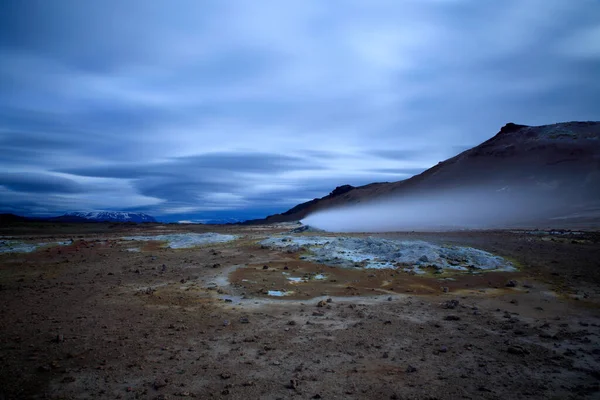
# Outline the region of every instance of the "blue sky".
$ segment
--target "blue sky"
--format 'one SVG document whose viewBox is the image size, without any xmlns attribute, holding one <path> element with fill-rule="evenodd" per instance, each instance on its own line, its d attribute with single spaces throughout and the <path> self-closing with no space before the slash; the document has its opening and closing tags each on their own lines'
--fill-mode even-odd
<svg viewBox="0 0 600 400">
<path fill-rule="evenodd" d="M 493 0 L 287 1 L 137 1 L 19 0 L 3 2 L 0 23 L 0 211 L 31 215 L 50 215 L 82 210 L 125 210 L 146 212 L 166 221 L 231 216 L 251 218 L 285 210 L 301 202 L 325 195 L 339 185 L 402 180 L 493 136 L 507 121 L 535 125 L 574 120 L 600 120 L 600 2 L 593 0 Z"/>
</svg>

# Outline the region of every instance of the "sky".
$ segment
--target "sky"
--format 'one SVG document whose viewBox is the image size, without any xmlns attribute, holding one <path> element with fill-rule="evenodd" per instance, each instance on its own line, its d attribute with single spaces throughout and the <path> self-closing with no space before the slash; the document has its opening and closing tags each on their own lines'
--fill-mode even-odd
<svg viewBox="0 0 600 400">
<path fill-rule="evenodd" d="M 68 211 L 120 210 L 145 212 L 163 221 L 198 221 L 214 218 L 257 218 L 286 210 L 299 203 L 329 194 L 337 185 L 403 180 L 490 138 L 507 122 L 535 125 L 577 120 L 600 120 L 600 3 L 596 0 L 373 0 L 208 1 L 119 0 L 4 0 L 0 9 L 0 211 L 33 216 L 58 215 Z"/>
</svg>

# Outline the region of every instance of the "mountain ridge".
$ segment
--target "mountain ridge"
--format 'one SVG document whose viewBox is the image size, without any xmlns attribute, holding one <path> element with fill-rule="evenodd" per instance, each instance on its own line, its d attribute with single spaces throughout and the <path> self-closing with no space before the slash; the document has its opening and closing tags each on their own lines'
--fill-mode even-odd
<svg viewBox="0 0 600 400">
<path fill-rule="evenodd" d="M 373 183 L 356 187 L 348 185 L 339 186 L 328 195 L 299 204 L 284 212 L 261 219 L 247 221 L 243 224 L 258 224 L 297 221 L 314 212 L 330 208 L 367 202 L 387 197 L 429 193 L 440 193 L 462 187 L 479 186 L 498 191 L 536 190 L 546 188 L 549 195 L 564 196 L 569 192 L 570 198 L 581 203 L 592 202 L 600 197 L 600 122 L 590 121 L 580 122 L 574 121 L 547 125 L 533 126 L 507 123 L 493 137 L 410 178 L 395 182 Z"/>
<path fill-rule="evenodd" d="M 147 223 L 155 223 L 157 222 L 154 217 L 143 213 L 126 212 L 114 211 L 96 211 L 92 212 L 71 212 L 64 214 L 64 217 L 76 217 L 83 218 L 90 221 L 101 222 L 124 222 Z"/>
</svg>

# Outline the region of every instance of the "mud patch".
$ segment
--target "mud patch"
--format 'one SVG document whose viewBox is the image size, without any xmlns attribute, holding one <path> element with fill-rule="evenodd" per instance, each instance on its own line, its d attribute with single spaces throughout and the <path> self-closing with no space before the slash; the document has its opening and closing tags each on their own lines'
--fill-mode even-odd
<svg viewBox="0 0 600 400">
<path fill-rule="evenodd" d="M 64 246 L 71 245 L 72 241 L 57 242 L 35 243 L 27 243 L 19 241 L 4 240 L 0 240 L 0 253 L 30 253 L 35 251 L 40 248 L 54 246 Z"/>
<path fill-rule="evenodd" d="M 135 236 L 123 237 L 123 240 L 140 241 L 158 241 L 167 243 L 167 247 L 175 249 L 189 248 L 201 245 L 228 242 L 237 239 L 237 236 L 233 235 L 221 234 L 209 232 L 200 234 L 194 233 L 170 234 L 150 236 Z"/>
<path fill-rule="evenodd" d="M 514 266 L 507 260 L 491 253 L 470 247 L 450 246 L 439 246 L 423 241 L 399 241 L 369 237 L 364 238 L 360 237 L 293 236 L 273 237 L 262 241 L 261 245 L 271 248 L 304 253 L 303 258 L 318 263 L 346 268 L 377 269 L 400 269 L 418 274 L 449 272 L 506 271 L 515 271 Z"/>
<path fill-rule="evenodd" d="M 510 279 L 520 279 L 520 273 L 506 271 L 460 275 L 453 280 L 407 273 L 396 269 L 374 269 L 340 268 L 333 266 L 321 265 L 302 260 L 270 262 L 265 270 L 263 263 L 251 264 L 244 268 L 235 269 L 229 276 L 229 281 L 234 291 L 241 293 L 250 298 L 254 296 L 267 298 L 304 299 L 326 296 L 345 297 L 387 295 L 409 293 L 417 295 L 440 294 L 456 292 L 478 295 L 500 294 L 512 290 L 504 286 Z"/>
</svg>

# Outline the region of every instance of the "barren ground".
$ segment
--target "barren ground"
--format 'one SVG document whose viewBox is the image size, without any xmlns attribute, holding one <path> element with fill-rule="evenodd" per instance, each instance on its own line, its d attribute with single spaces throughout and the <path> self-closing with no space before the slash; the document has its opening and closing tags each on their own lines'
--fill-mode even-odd
<svg viewBox="0 0 600 400">
<path fill-rule="evenodd" d="M 373 270 L 343 269 L 304 261 L 298 254 L 264 248 L 257 242 L 269 236 L 289 231 L 290 226 L 226 227 L 160 225 L 139 226 L 99 224 L 69 225 L 26 224 L 0 228 L 0 236 L 27 242 L 53 242 L 74 239 L 71 245 L 42 248 L 35 252 L 0 254 L 0 399 L 42 398 L 59 399 L 144 399 L 149 398 L 296 399 L 585 399 L 600 398 L 600 235 L 509 231 L 380 234 L 386 238 L 471 246 L 508 258 L 519 268 L 517 272 L 419 276 L 388 269 Z M 213 232 L 239 235 L 235 241 L 182 249 L 166 248 L 163 243 L 123 241 L 122 236 L 153 235 L 170 232 Z M 324 278 L 299 283 L 289 282 L 287 275 Z M 294 291 L 289 297 L 269 297 L 268 290 Z M 517 286 L 505 286 L 511 279 Z"/>
</svg>

